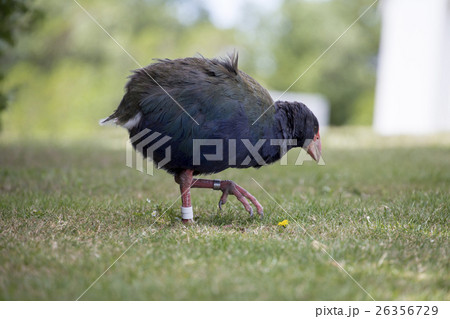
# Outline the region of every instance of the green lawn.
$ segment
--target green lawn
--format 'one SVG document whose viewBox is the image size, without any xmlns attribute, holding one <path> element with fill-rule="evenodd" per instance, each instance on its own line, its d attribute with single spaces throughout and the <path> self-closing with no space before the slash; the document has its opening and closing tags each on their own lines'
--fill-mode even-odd
<svg viewBox="0 0 450 319">
<path fill-rule="evenodd" d="M 256 196 L 265 208 L 265 217 L 251 219 L 235 198 L 231 196 L 222 213 L 216 207 L 221 192 L 193 189 L 192 194 L 196 225 L 184 227 L 179 221 L 180 209 L 179 191 L 171 176 L 162 171 L 156 171 L 152 177 L 125 166 L 124 130 L 107 128 L 102 135 L 85 141 L 59 142 L 21 140 L 4 138 L 0 143 L 0 300 L 75 300 L 131 245 L 135 243 L 79 300 L 321 300 L 372 300 L 340 267 L 339 263 L 375 300 L 450 300 L 449 251 L 450 176 L 450 137 L 406 138 L 384 138 L 373 135 L 366 129 L 333 129 L 324 134 L 323 144 L 325 167 L 308 162 L 301 166 L 292 165 L 296 158 L 295 151 L 289 154 L 289 166 L 277 164 L 257 170 L 228 170 L 212 177 L 233 179 Z M 254 182 L 253 177 L 286 210 L 287 214 Z M 290 222 L 286 229 L 276 225 L 285 218 Z"/>
</svg>

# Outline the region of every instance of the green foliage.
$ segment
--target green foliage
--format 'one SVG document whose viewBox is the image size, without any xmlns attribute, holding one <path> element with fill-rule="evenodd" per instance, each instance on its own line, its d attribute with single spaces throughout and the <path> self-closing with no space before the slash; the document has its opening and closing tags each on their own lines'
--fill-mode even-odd
<svg viewBox="0 0 450 319">
<path fill-rule="evenodd" d="M 339 39 L 325 54 L 325 52 L 372 2 L 368 1 L 353 1 L 335 0 L 333 1 L 286 1 L 277 20 L 271 23 L 264 22 L 263 28 L 270 38 L 275 71 L 265 79 L 271 87 L 283 91 L 302 75 L 290 90 L 322 93 L 330 100 L 331 108 L 331 124 L 337 125 L 348 124 L 370 124 L 373 110 L 373 100 L 365 99 L 362 105 L 362 97 L 373 95 L 375 83 L 375 67 L 374 63 L 378 49 L 379 25 L 376 8 L 372 8 Z M 355 113 L 364 115 L 362 120 Z M 323 54 L 322 58 L 315 60 Z"/>
<path fill-rule="evenodd" d="M 98 129 L 98 120 L 107 116 L 115 109 L 120 101 L 129 71 L 152 62 L 152 58 L 174 58 L 194 55 L 199 51 L 206 56 L 213 56 L 220 51 L 226 52 L 226 44 L 233 43 L 234 31 L 217 30 L 206 20 L 199 18 L 193 26 L 187 27 L 177 20 L 172 11 L 175 2 L 159 1 L 129 1 L 117 2 L 110 6 L 110 1 L 80 2 L 98 21 L 125 49 L 140 64 L 137 64 L 73 2 L 52 0 L 44 2 L 47 17 L 40 26 L 21 41 L 13 54 L 14 66 L 9 72 L 5 87 L 11 94 L 14 106 L 5 116 L 5 129 L 18 136 L 29 136 L 51 138 L 55 136 L 92 136 Z"/>
<path fill-rule="evenodd" d="M 0 52 L 4 50 L 4 44 L 13 45 L 16 41 L 19 32 L 28 31 L 36 22 L 41 16 L 42 12 L 32 7 L 32 1 L 28 0 L 2 0 L 0 3 Z"/>
<path fill-rule="evenodd" d="M 4 56 L 7 49 L 15 43 L 19 34 L 30 30 L 42 16 L 42 11 L 36 9 L 32 7 L 32 1 L 28 0 L 2 0 L 0 3 L 0 60 L 1 64 L 0 71 L 0 85 L 3 80 L 4 73 L 9 65 L 9 61 Z M 7 108 L 7 97 L 0 89 L 0 113 Z M 0 130 L 1 128 L 1 120 L 0 122 Z"/>
</svg>

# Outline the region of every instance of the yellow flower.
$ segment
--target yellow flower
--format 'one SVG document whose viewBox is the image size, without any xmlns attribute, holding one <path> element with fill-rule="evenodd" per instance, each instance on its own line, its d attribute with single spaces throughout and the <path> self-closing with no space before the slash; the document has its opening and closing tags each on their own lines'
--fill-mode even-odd
<svg viewBox="0 0 450 319">
<path fill-rule="evenodd" d="M 280 226 L 286 227 L 288 224 L 289 223 L 288 220 L 283 220 L 283 221 L 278 223 L 279 227 Z"/>
</svg>

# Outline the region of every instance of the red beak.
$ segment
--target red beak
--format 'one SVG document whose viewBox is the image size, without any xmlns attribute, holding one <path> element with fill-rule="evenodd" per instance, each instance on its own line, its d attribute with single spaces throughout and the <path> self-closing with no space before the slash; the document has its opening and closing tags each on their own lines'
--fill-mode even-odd
<svg viewBox="0 0 450 319">
<path fill-rule="evenodd" d="M 321 157 L 321 142 L 319 133 L 317 133 L 312 141 L 307 148 L 307 153 L 318 163 Z"/>
</svg>

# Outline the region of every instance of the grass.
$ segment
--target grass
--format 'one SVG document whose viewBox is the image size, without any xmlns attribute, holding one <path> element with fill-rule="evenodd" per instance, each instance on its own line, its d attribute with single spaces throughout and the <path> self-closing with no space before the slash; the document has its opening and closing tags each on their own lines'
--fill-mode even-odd
<svg viewBox="0 0 450 319">
<path fill-rule="evenodd" d="M 179 220 L 179 190 L 172 177 L 161 171 L 150 177 L 125 166 L 124 136 L 119 129 L 106 129 L 105 136 L 92 141 L 57 142 L 3 139 L 0 144 L 0 300 L 75 300 L 133 243 L 132 247 L 82 296 L 82 300 L 372 300 L 341 268 L 339 264 L 376 300 L 448 300 L 450 296 L 449 264 L 450 150 L 449 135 L 438 144 L 437 139 L 405 137 L 391 138 L 377 137 L 365 129 L 331 129 L 323 140 L 325 166 L 318 166 L 310 162 L 295 167 L 296 152 L 289 153 L 289 166 L 274 165 L 256 170 L 228 170 L 212 177 L 233 179 L 254 194 L 265 208 L 265 218 L 251 218 L 232 196 L 222 212 L 216 210 L 220 192 L 194 189 L 192 193 L 196 225 L 184 227 Z M 280 208 L 251 178 L 263 186 L 284 209 Z M 286 229 L 276 225 L 285 218 L 290 222 Z"/>
</svg>

